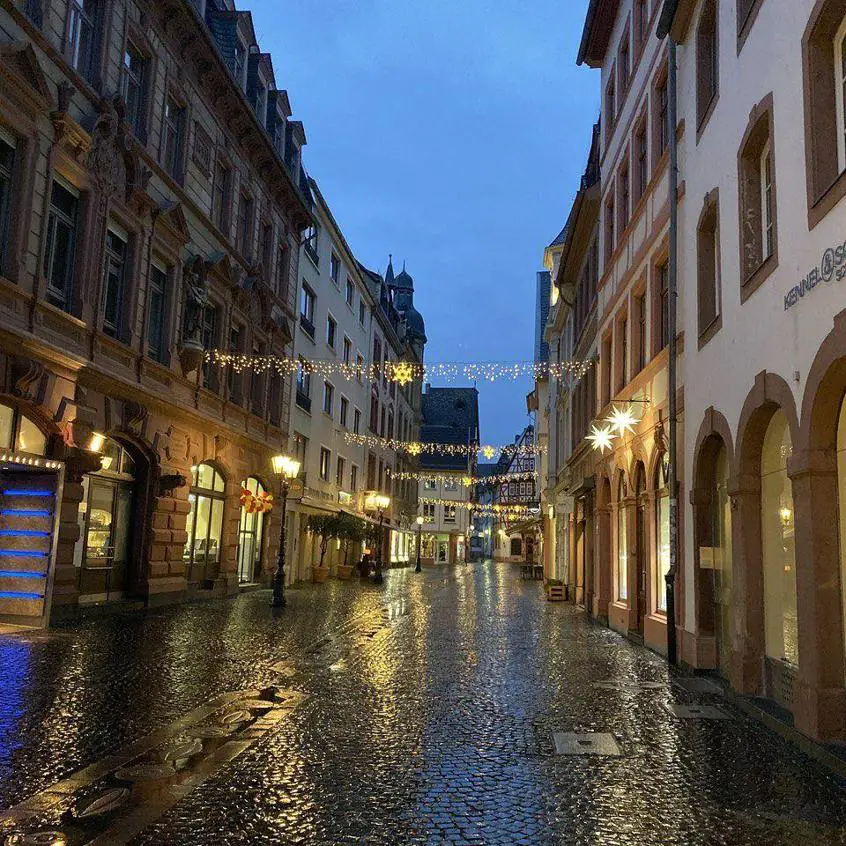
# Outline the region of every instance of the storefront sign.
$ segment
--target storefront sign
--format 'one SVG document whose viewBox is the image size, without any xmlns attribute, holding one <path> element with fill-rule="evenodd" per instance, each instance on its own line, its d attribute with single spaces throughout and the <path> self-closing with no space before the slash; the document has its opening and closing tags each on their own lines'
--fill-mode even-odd
<svg viewBox="0 0 846 846">
<path fill-rule="evenodd" d="M 846 243 L 835 247 L 828 248 L 823 254 L 819 267 L 815 267 L 796 285 L 791 288 L 784 297 L 784 307 L 785 311 L 798 303 L 800 299 L 812 290 L 821 282 L 830 282 L 833 278 L 840 282 L 846 275 Z"/>
</svg>

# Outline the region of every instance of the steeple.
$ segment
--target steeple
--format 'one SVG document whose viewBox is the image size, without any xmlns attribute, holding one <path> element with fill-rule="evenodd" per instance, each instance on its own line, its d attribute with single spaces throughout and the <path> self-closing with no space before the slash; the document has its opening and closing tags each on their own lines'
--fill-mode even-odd
<svg viewBox="0 0 846 846">
<path fill-rule="evenodd" d="M 389 288 L 393 288 L 395 285 L 395 281 L 394 272 L 392 264 L 392 254 L 389 254 L 389 260 L 385 276 L 385 283 Z"/>
</svg>

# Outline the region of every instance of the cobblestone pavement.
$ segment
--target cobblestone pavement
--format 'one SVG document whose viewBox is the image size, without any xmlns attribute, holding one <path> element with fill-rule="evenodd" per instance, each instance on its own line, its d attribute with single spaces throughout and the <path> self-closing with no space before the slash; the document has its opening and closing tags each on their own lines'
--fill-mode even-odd
<svg viewBox="0 0 846 846">
<path fill-rule="evenodd" d="M 846 788 L 827 773 L 714 694 L 687 692 L 657 656 L 592 623 L 570 605 L 546 603 L 538 583 L 524 583 L 510 567 L 487 563 L 424 572 L 390 571 L 383 588 L 352 581 L 294 589 L 284 615 L 272 616 L 266 591 L 154 613 L 122 613 L 81 622 L 49 633 L 0 637 L 0 808 L 19 808 L 0 823 L 0 842 L 24 842 L 21 835 L 50 829 L 65 832 L 68 843 L 201 844 L 633 844 L 846 844 Z M 118 750 L 162 742 L 164 725 L 184 731 L 186 715 L 236 690 L 249 707 L 266 710 L 282 688 L 297 692 L 297 704 L 269 712 L 275 719 L 232 718 L 235 742 L 211 756 L 205 740 L 167 760 L 188 775 L 150 791 L 108 773 Z M 556 754 L 555 732 L 582 734 L 573 749 L 595 753 L 589 732 L 611 733 L 613 756 Z M 724 719 L 679 718 L 670 705 L 717 704 Z M 98 797 L 97 813 L 80 813 Z"/>
</svg>

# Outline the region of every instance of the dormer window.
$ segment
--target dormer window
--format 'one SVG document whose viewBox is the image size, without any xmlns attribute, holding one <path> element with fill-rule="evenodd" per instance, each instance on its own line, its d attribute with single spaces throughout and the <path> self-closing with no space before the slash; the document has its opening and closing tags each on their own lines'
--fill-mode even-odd
<svg viewBox="0 0 846 846">
<path fill-rule="evenodd" d="M 247 57 L 247 53 L 246 49 L 240 41 L 236 41 L 235 50 L 233 73 L 236 82 L 239 88 L 244 89 L 244 80 Z"/>
<path fill-rule="evenodd" d="M 264 124 L 265 120 L 267 103 L 267 90 L 263 82 L 259 79 L 256 84 L 256 89 L 254 105 L 255 112 L 259 120 Z"/>
<path fill-rule="evenodd" d="M 284 118 L 281 114 L 278 114 L 275 126 L 274 135 L 274 147 L 279 156 L 284 160 L 285 156 L 285 140 L 286 126 Z"/>
</svg>

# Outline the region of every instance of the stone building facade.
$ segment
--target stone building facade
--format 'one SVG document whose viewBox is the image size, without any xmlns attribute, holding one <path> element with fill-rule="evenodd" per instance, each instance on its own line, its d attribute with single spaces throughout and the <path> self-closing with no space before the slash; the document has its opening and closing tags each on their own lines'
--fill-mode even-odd
<svg viewBox="0 0 846 846">
<path fill-rule="evenodd" d="M 53 507 L 33 509 L 34 499 L 4 500 L 11 541 L 0 555 L 0 616 L 23 619 L 93 601 L 133 597 L 152 604 L 237 590 L 239 569 L 258 581 L 275 562 L 275 511 L 262 516 L 264 525 L 245 524 L 240 505 L 242 483 L 273 491 L 270 457 L 287 446 L 291 379 L 274 373 L 221 367 L 203 362 L 203 348 L 290 356 L 300 234 L 311 221 L 309 193 L 300 169 L 303 129 L 292 117 L 286 92 L 277 88 L 270 57 L 257 46 L 250 15 L 221 0 L 148 4 L 131 0 L 24 0 L 3 3 L 0 12 L 0 272 L 0 431 L 11 454 L 2 471 L 4 490 L 35 490 L 26 476 L 57 461 L 56 479 L 43 478 Z M 52 535 L 56 545 L 35 559 L 23 554 L 31 538 Z"/>
</svg>

